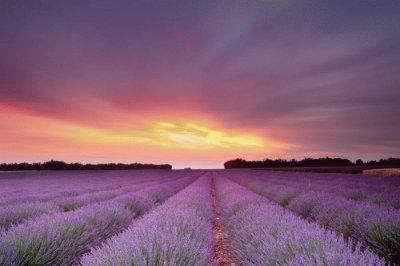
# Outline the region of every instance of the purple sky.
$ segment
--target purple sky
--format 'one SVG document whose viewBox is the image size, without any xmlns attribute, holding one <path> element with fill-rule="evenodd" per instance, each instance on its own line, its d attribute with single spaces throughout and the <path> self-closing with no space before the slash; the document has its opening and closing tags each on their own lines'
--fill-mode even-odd
<svg viewBox="0 0 400 266">
<path fill-rule="evenodd" d="M 23 149 L 23 145 L 12 144 L 25 142 L 27 147 L 40 137 L 36 131 L 34 119 L 50 119 L 50 123 L 65 123 L 106 131 L 113 128 L 144 137 L 143 126 L 133 126 L 142 121 L 201 121 L 213 129 L 224 132 L 231 137 L 237 134 L 248 134 L 278 143 L 288 144 L 278 148 L 267 145 L 256 152 L 248 152 L 249 156 L 261 159 L 267 157 L 298 158 L 324 155 L 368 159 L 400 155 L 400 1 L 160 1 L 57 1 L 37 1 L 8 0 L 0 2 L 0 106 L 4 109 L 0 119 L 0 161 L 39 160 L 53 157 L 91 161 L 100 160 L 89 151 L 86 156 L 58 153 L 47 147 L 41 152 L 39 147 Z M 238 156 L 246 157 L 246 147 L 235 147 L 208 161 L 206 155 L 189 157 L 200 165 L 213 165 Z M 170 151 L 178 164 L 188 151 L 172 145 Z M 16 112 L 27 124 L 28 130 L 14 125 Z M 146 155 L 145 160 L 163 161 L 156 156 Z M 140 147 L 147 155 L 158 150 L 152 146 L 150 150 Z M 141 156 L 131 157 L 128 152 L 124 158 L 140 161 Z M 106 161 L 123 159 L 112 157 L 101 157 Z M 41 130 L 51 129 L 42 121 Z"/>
</svg>

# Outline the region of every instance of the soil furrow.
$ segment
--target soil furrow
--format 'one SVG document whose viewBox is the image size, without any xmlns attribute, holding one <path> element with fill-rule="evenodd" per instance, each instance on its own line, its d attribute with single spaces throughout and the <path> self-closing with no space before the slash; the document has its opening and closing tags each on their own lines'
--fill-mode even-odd
<svg viewBox="0 0 400 266">
<path fill-rule="evenodd" d="M 214 224 L 215 239 L 214 258 L 218 265 L 225 266 L 237 266 L 241 264 L 237 256 L 231 251 L 230 246 L 229 235 L 227 231 L 224 226 L 223 222 L 221 218 L 221 210 L 217 195 L 216 194 L 215 178 L 213 175 L 212 180 L 212 199 L 215 219 Z"/>
</svg>

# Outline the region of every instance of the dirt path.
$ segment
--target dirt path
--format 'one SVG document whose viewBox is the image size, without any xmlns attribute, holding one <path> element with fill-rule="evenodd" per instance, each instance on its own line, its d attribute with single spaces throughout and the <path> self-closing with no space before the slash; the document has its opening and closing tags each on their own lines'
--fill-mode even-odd
<svg viewBox="0 0 400 266">
<path fill-rule="evenodd" d="M 217 262 L 217 265 L 226 266 L 236 266 L 240 265 L 239 260 L 235 254 L 230 250 L 229 245 L 229 236 L 223 225 L 221 218 L 221 211 L 219 203 L 216 194 L 216 190 L 214 176 L 212 178 L 212 199 L 215 218 L 214 226 L 215 236 L 216 243 L 214 253 L 214 257 Z"/>
</svg>

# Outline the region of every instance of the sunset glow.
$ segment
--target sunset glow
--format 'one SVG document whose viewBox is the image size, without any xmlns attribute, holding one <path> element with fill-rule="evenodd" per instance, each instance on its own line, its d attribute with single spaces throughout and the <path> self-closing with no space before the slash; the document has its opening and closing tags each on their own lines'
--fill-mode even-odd
<svg viewBox="0 0 400 266">
<path fill-rule="evenodd" d="M 320 1 L 314 6 L 302 1 L 256 1 L 252 2 L 186 1 L 179 4 L 173 1 L 123 1 L 116 3 L 88 0 L 77 5 L 64 1 L 19 1 L 0 4 L 0 143 L 0 162 L 34 162 L 54 159 L 72 162 L 141 162 L 170 163 L 175 167 L 222 167 L 224 161 L 239 157 L 251 160 L 269 158 L 297 158 L 327 156 L 340 156 L 354 160 L 398 156 L 400 129 L 399 87 L 400 36 L 398 30 L 400 5 L 395 1 L 377 6 L 374 2 Z"/>
<path fill-rule="evenodd" d="M 135 125 L 134 119 L 129 121 L 130 125 L 124 128 L 119 121 L 112 121 L 108 123 L 119 125 L 114 128 L 110 127 L 104 128 L 47 117 L 18 109 L 4 106 L 0 106 L 0 126 L 4 132 L 1 140 L 2 152 L 17 155 L 22 153 L 33 156 L 41 155 L 73 158 L 77 156 L 81 160 L 88 160 L 92 157 L 81 156 L 87 154 L 91 154 L 94 147 L 102 147 L 106 153 L 102 155 L 101 161 L 112 160 L 116 157 L 120 160 L 129 162 L 132 156 L 139 156 L 145 160 L 154 160 L 162 162 L 166 154 L 173 154 L 178 157 L 196 153 L 205 158 L 208 151 L 217 154 L 208 156 L 212 158 L 224 154 L 228 157 L 230 153 L 240 152 L 262 154 L 264 149 L 274 150 L 287 148 L 291 145 L 273 140 L 260 135 L 220 128 L 205 123 L 203 119 L 186 121 L 178 122 L 172 121 L 182 121 L 178 118 L 171 118 L 168 122 L 139 119 Z M 155 149 L 161 152 L 159 156 L 154 153 Z M 80 155 L 75 154 L 77 150 L 81 151 Z M 152 156 L 147 158 L 148 154 Z"/>
</svg>

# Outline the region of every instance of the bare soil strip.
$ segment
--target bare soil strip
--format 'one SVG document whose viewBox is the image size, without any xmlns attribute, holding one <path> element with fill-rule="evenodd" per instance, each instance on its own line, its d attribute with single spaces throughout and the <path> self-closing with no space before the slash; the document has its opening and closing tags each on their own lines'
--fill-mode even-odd
<svg viewBox="0 0 400 266">
<path fill-rule="evenodd" d="M 400 176 L 400 168 L 385 168 L 381 169 L 374 169 L 364 170 L 361 172 L 365 175 L 375 175 L 380 176 L 393 177 Z"/>
<path fill-rule="evenodd" d="M 218 199 L 216 195 L 216 190 L 214 176 L 212 178 L 212 199 L 215 219 L 214 223 L 215 239 L 216 242 L 214 252 L 214 258 L 218 265 L 225 266 L 237 266 L 241 264 L 238 258 L 230 249 L 229 240 L 229 236 L 227 232 L 224 227 L 223 223 L 221 219 L 221 211 Z"/>
</svg>

